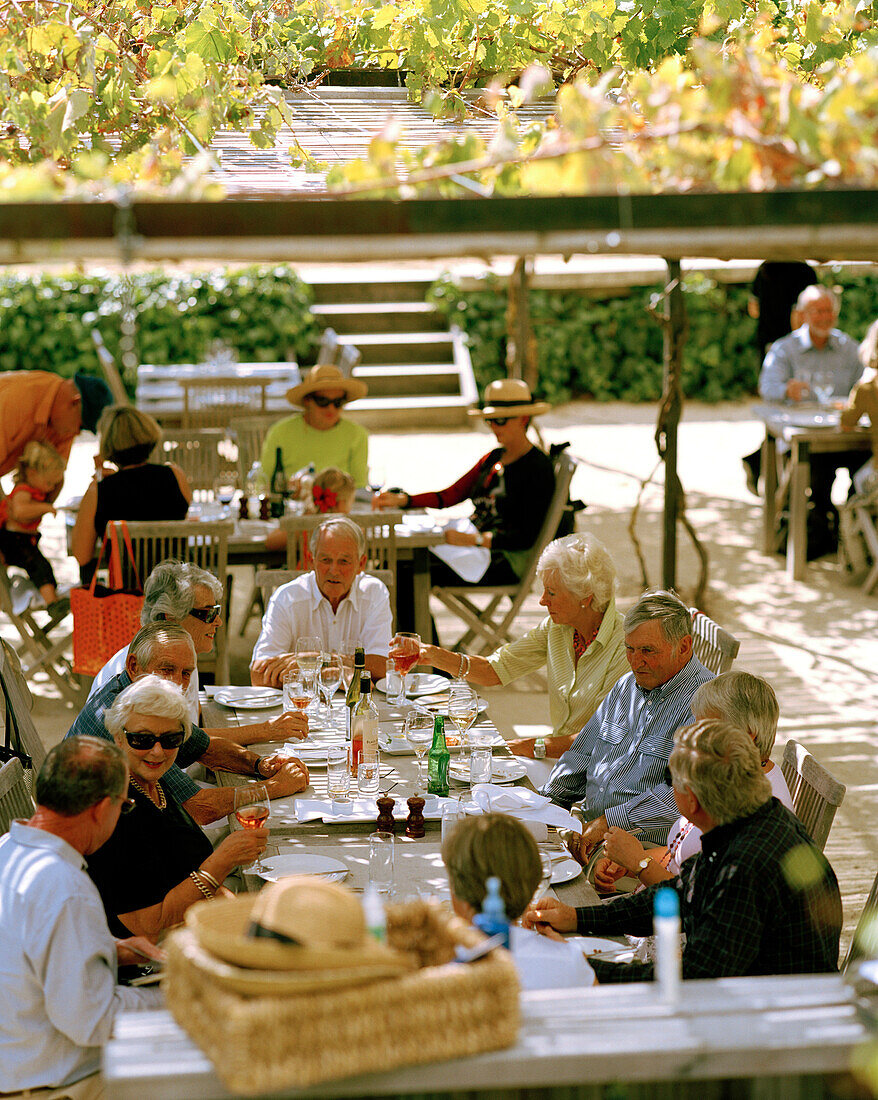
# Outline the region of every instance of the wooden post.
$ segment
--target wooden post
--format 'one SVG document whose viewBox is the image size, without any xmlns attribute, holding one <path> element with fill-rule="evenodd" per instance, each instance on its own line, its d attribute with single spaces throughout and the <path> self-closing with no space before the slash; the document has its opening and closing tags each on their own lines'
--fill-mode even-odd
<svg viewBox="0 0 878 1100">
<path fill-rule="evenodd" d="M 507 349 L 506 364 L 508 377 L 522 379 L 527 382 L 532 392 L 536 389 L 538 370 L 536 347 L 530 321 L 529 299 L 530 277 L 532 270 L 532 262 L 528 256 L 518 258 L 509 280 L 507 314 Z"/>
<path fill-rule="evenodd" d="M 665 471 L 665 488 L 663 522 L 662 583 L 665 589 L 676 588 L 677 536 L 677 523 L 680 507 L 682 490 L 677 472 L 677 434 L 682 405 L 681 384 L 682 356 L 685 339 L 685 306 L 681 282 L 681 266 L 679 260 L 668 259 L 667 323 L 664 327 L 663 353 L 664 371 L 664 391 L 658 432 L 662 437 Z"/>
</svg>

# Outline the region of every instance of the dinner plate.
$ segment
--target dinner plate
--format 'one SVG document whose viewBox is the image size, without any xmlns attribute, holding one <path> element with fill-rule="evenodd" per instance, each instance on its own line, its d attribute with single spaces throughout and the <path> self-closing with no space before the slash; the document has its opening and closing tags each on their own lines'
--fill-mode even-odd
<svg viewBox="0 0 878 1100">
<path fill-rule="evenodd" d="M 343 880 L 349 872 L 347 865 L 336 859 L 320 855 L 305 853 L 291 853 L 263 858 L 262 863 L 266 869 L 255 874 L 268 881 L 276 881 L 282 878 L 297 875 L 316 875 L 329 881 L 337 882 Z"/>
<path fill-rule="evenodd" d="M 552 885 L 562 884 L 571 881 L 580 875 L 583 870 L 583 866 L 572 858 L 560 860 L 553 864 L 551 882 Z"/>
<path fill-rule="evenodd" d="M 264 709 L 278 706 L 282 704 L 282 690 L 268 687 L 233 686 L 220 688 L 214 692 L 213 699 L 222 705 L 241 709 Z"/>
<path fill-rule="evenodd" d="M 633 949 L 629 944 L 622 944 L 617 941 L 598 937 L 584 936 L 565 937 L 565 942 L 572 943 L 583 952 L 586 957 L 593 955 L 620 956 L 626 955 L 631 956 Z"/>
<path fill-rule="evenodd" d="M 437 713 L 447 715 L 449 696 L 448 690 L 444 692 L 419 697 L 417 707 L 427 709 L 433 713 Z M 479 713 L 484 713 L 487 709 L 487 704 L 485 700 L 478 696 Z"/>
<path fill-rule="evenodd" d="M 492 782 L 501 784 L 514 782 L 527 774 L 526 766 L 521 762 L 504 758 L 493 758 L 492 763 Z M 458 781 L 469 782 L 469 763 L 458 759 L 449 766 L 449 774 Z"/>
<path fill-rule="evenodd" d="M 450 681 L 445 677 L 434 674 L 416 673 L 409 675 L 407 679 L 407 695 L 411 697 L 425 695 L 437 692 L 446 688 Z M 376 682 L 377 689 L 386 694 L 387 690 L 387 679 L 383 678 Z"/>
</svg>

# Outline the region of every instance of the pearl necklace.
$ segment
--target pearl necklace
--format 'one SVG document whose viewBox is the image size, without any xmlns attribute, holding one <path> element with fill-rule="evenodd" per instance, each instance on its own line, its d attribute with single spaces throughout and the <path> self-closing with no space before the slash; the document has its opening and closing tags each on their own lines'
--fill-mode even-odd
<svg viewBox="0 0 878 1100">
<path fill-rule="evenodd" d="M 139 781 L 132 776 L 129 776 L 129 782 L 133 787 L 152 802 L 160 811 L 165 809 L 167 804 L 164 792 L 160 785 L 156 784 L 157 795 L 157 799 L 153 798 L 145 788 L 141 785 Z"/>
</svg>

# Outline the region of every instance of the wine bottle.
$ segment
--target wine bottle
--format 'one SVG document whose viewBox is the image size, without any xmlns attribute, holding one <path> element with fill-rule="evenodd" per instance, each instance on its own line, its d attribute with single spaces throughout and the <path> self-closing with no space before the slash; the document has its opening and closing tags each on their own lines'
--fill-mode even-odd
<svg viewBox="0 0 878 1100">
<path fill-rule="evenodd" d="M 284 515 L 284 502 L 287 495 L 287 480 L 283 463 L 282 450 L 279 446 L 276 450 L 276 461 L 270 484 L 270 514 L 272 518 L 279 519 Z"/>
<path fill-rule="evenodd" d="M 375 761 L 378 757 L 378 733 L 379 715 L 371 697 L 371 680 L 368 672 L 363 672 L 360 679 L 360 697 L 353 715 L 351 745 L 351 767 L 354 772 L 361 759 Z"/>
<path fill-rule="evenodd" d="M 353 674 L 346 695 L 346 739 L 350 742 L 352 734 L 352 722 L 354 711 L 359 700 L 361 687 L 361 677 L 365 668 L 365 652 L 363 646 L 359 645 L 355 648 L 354 667 Z"/>
<path fill-rule="evenodd" d="M 446 745 L 444 729 L 444 716 L 437 714 L 434 718 L 433 741 L 428 754 L 428 794 L 447 797 L 449 793 L 448 771 L 450 760 L 450 754 Z"/>
</svg>

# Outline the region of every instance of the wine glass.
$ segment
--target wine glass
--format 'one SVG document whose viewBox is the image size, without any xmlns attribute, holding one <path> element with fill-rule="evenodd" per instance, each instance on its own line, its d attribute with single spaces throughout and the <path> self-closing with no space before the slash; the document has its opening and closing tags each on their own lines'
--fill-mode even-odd
<svg viewBox="0 0 878 1100">
<path fill-rule="evenodd" d="M 460 734 L 460 744 L 461 752 L 464 756 L 469 749 L 468 732 L 475 721 L 479 711 L 479 700 L 475 691 L 465 682 L 453 681 L 449 690 L 448 715 Z"/>
<path fill-rule="evenodd" d="M 215 499 L 225 507 L 228 507 L 232 503 L 237 486 L 237 476 L 234 470 L 226 470 L 217 475 L 214 482 L 214 487 Z"/>
<path fill-rule="evenodd" d="M 355 650 L 359 643 L 358 639 L 351 637 L 344 639 L 341 643 L 338 651 L 342 664 L 342 683 L 346 693 L 353 678 L 355 655 Z"/>
<path fill-rule="evenodd" d="M 834 387 L 834 377 L 832 372 L 824 369 L 813 371 L 811 387 L 819 403 L 824 406 L 828 405 L 833 395 Z"/>
<path fill-rule="evenodd" d="M 322 694 L 324 703 L 327 709 L 327 723 L 331 726 L 333 713 L 332 700 L 342 680 L 342 662 L 340 656 L 336 653 L 323 653 L 322 665 L 318 677 L 319 688 Z"/>
<path fill-rule="evenodd" d="M 418 663 L 420 651 L 420 637 L 416 633 L 398 632 L 391 641 L 389 655 L 394 660 L 402 682 L 400 694 L 394 702 L 401 706 L 406 704 L 407 700 L 406 686 L 408 673 Z"/>
<path fill-rule="evenodd" d="M 426 780 L 423 770 L 424 766 L 424 755 L 432 742 L 434 721 L 432 716 L 429 712 L 413 709 L 407 716 L 404 723 L 404 736 L 416 754 L 417 759 L 418 787 L 423 790 Z"/>
<path fill-rule="evenodd" d="M 288 711 L 298 711 L 304 714 L 314 699 L 315 689 L 312 681 L 307 678 L 300 670 L 291 670 L 283 673 L 283 710 Z"/>
<path fill-rule="evenodd" d="M 234 810 L 237 821 L 245 829 L 255 829 L 263 826 L 268 820 L 270 813 L 270 803 L 267 787 L 263 784 L 247 783 L 234 788 Z M 251 865 L 241 868 L 242 872 L 248 874 L 258 874 L 266 869 L 258 857 Z"/>
<path fill-rule="evenodd" d="M 314 685 L 315 693 L 317 675 L 321 667 L 323 647 L 321 639 L 316 636 L 309 636 L 305 635 L 297 638 L 296 649 L 296 657 L 297 665 L 304 677 Z"/>
</svg>

